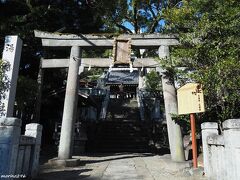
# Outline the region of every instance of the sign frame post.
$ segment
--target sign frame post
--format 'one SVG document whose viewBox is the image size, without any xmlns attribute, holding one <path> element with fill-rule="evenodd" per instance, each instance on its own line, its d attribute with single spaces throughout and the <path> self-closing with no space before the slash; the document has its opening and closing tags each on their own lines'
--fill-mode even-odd
<svg viewBox="0 0 240 180">
<path fill-rule="evenodd" d="M 198 167 L 197 156 L 197 148 L 196 133 L 196 127 L 195 118 L 195 114 L 193 113 L 191 113 L 190 116 L 191 131 L 192 137 L 192 147 L 193 163 L 193 167 L 196 168 Z"/>
</svg>

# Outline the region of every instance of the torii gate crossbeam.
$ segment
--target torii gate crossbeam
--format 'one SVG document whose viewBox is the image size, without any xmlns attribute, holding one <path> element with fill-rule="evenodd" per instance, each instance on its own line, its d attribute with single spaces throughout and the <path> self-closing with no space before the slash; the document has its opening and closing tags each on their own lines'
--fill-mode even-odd
<svg viewBox="0 0 240 180">
<path fill-rule="evenodd" d="M 63 47 L 67 47 L 78 46 L 82 48 L 92 47 L 99 48 L 112 48 L 114 43 L 114 39 L 101 35 L 83 35 L 63 34 L 51 33 L 39 31 L 34 31 L 35 35 L 35 37 L 41 38 L 42 40 L 42 46 L 55 47 L 59 46 Z M 120 38 L 131 38 L 131 44 L 133 48 L 144 49 L 156 47 L 157 48 L 160 46 L 165 45 L 163 46 L 179 45 L 179 42 L 177 36 L 177 35 L 154 34 L 152 34 L 140 35 L 134 34 L 136 35 L 121 35 L 117 37 Z"/>
<path fill-rule="evenodd" d="M 88 66 L 95 67 L 105 68 L 109 68 L 112 63 L 112 60 L 108 58 L 82 58 L 81 61 L 81 66 L 88 67 Z M 44 68 L 68 68 L 69 64 L 69 59 L 41 59 L 41 67 Z M 139 59 L 135 59 L 133 63 L 133 67 L 136 68 L 140 68 L 144 67 L 149 68 L 155 68 L 159 66 L 159 63 L 153 58 L 143 58 Z"/>
</svg>

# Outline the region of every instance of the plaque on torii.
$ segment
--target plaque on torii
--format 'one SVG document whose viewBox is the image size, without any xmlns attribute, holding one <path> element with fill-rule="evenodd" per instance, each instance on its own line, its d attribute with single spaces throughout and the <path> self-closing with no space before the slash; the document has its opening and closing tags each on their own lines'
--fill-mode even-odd
<svg viewBox="0 0 240 180">
<path fill-rule="evenodd" d="M 131 63 L 131 40 L 130 38 L 126 39 L 115 38 L 114 40 L 113 49 L 113 54 L 114 64 L 127 64 Z"/>
</svg>

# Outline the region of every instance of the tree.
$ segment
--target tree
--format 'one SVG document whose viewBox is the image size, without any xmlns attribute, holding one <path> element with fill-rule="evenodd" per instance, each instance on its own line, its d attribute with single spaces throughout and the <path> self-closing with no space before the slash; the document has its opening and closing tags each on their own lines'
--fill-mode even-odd
<svg viewBox="0 0 240 180">
<path fill-rule="evenodd" d="M 24 45 L 22 51 L 22 55 L 20 67 L 20 74 L 30 76 L 35 80 L 37 76 L 37 71 L 39 64 L 39 56 L 37 56 L 41 50 L 41 46 L 40 41 L 34 38 L 33 30 L 36 29 L 44 31 L 55 32 L 79 33 L 99 32 L 99 30 L 102 24 L 99 14 L 95 14 L 93 9 L 82 5 L 79 5 L 78 2 L 73 0 L 69 1 L 60 0 L 56 1 L 46 0 L 42 1 L 34 0 L 24 0 L 26 1 L 18 0 L 8 0 L 0 2 L 0 43 L 3 44 L 5 35 L 14 34 L 19 35 L 23 39 Z"/>
<path fill-rule="evenodd" d="M 117 32 L 121 33 L 134 34 L 132 33 L 138 34 L 142 32 L 147 33 L 161 32 L 164 21 L 163 10 L 167 7 L 173 6 L 180 1 L 178 0 L 153 0 L 149 1 L 141 0 L 118 0 L 116 1 L 100 0 L 99 6 L 96 10 L 96 12 L 101 14 L 104 25 L 102 29 L 108 32 Z"/>
<path fill-rule="evenodd" d="M 203 118 L 206 120 L 222 121 L 228 118 L 234 118 L 239 117 L 240 113 L 238 106 L 239 106 L 240 84 L 240 63 L 239 59 L 240 51 L 239 39 L 240 29 L 240 15 L 239 11 L 240 7 L 238 0 L 220 0 L 216 1 L 206 0 L 193 0 L 189 1 L 185 0 L 173 8 L 168 8 L 164 11 L 166 23 L 165 32 L 179 33 L 180 46 L 172 48 L 171 59 L 173 64 L 169 65 L 173 68 L 176 67 L 184 67 L 184 71 L 181 72 L 181 76 L 185 76 L 188 80 L 190 79 L 203 84 L 205 96 L 206 108 L 206 112 Z"/>
<path fill-rule="evenodd" d="M 30 107 L 33 109 L 26 111 L 30 114 L 32 114 L 34 106 L 33 106 L 36 92 L 32 92 L 35 90 L 36 81 L 38 74 L 40 58 L 43 53 L 40 41 L 34 37 L 33 30 L 36 29 L 44 31 L 57 32 L 80 33 L 99 32 L 102 22 L 99 14 L 96 14 L 94 7 L 90 7 L 91 4 L 82 3 L 82 4 L 75 0 L 68 1 L 60 0 L 56 1 L 48 0 L 39 1 L 39 0 L 7 0 L 3 1 L 0 1 L 0 50 L 2 52 L 5 36 L 10 34 L 19 35 L 23 41 L 23 45 L 19 72 L 18 91 L 16 95 L 16 98 L 18 106 L 18 110 L 22 110 L 26 107 Z M 61 69 L 62 70 L 56 70 L 54 74 L 50 73 L 52 78 L 45 78 L 43 93 L 46 97 L 49 92 L 63 87 L 66 76 L 66 71 Z M 45 57 L 51 56 L 50 58 L 63 55 L 69 56 L 69 52 L 49 51 L 45 51 Z M 29 83 L 34 84 L 33 88 L 27 96 L 25 92 L 29 86 L 24 86 Z M 2 64 L 0 71 L 4 71 Z M 1 80 L 1 86 L 5 83 Z"/>
<path fill-rule="evenodd" d="M 146 88 L 151 91 L 161 90 L 159 89 L 161 89 L 160 80 L 161 79 L 158 73 L 157 72 L 152 70 L 152 71 L 149 72 L 146 76 Z"/>
<path fill-rule="evenodd" d="M 18 111 L 17 114 L 19 117 L 26 119 L 25 120 L 31 121 L 27 123 L 29 123 L 31 122 L 33 117 L 34 111 L 34 107 L 33 105 L 35 104 L 37 93 L 37 83 L 35 80 L 28 78 L 24 76 L 19 76 L 18 79 L 18 84 L 16 92 L 16 100 L 17 108 L 16 110 Z M 25 116 L 30 116 L 28 117 L 23 117 Z"/>
</svg>

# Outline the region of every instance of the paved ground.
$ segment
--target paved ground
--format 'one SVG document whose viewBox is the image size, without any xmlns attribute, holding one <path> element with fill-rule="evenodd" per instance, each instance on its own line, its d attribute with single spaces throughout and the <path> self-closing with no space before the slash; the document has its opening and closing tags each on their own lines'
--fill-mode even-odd
<svg viewBox="0 0 240 180">
<path fill-rule="evenodd" d="M 61 180 L 75 180 L 79 179 L 90 180 L 176 180 L 195 180 L 204 179 L 201 170 L 194 171 L 189 167 L 189 163 L 173 163 L 170 159 L 170 155 L 165 155 L 161 156 L 152 154 L 121 153 L 120 153 L 116 154 L 104 154 L 79 156 L 75 158 L 80 158 L 81 162 L 78 167 L 70 168 L 55 168 L 47 164 L 41 165 L 41 171 L 38 178 L 36 180 L 54 179 Z"/>
</svg>

